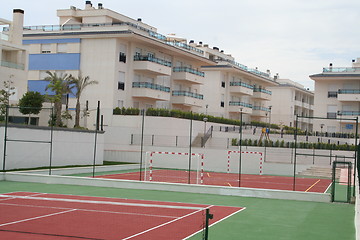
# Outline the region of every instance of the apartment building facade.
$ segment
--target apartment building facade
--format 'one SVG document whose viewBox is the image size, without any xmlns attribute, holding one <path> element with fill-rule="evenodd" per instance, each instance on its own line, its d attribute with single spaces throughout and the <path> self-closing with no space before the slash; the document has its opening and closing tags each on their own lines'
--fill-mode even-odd
<svg viewBox="0 0 360 240">
<path fill-rule="evenodd" d="M 157 108 L 177 109 L 185 111 L 201 112 L 238 120 L 242 111 L 244 121 L 248 122 L 252 120 L 265 121 L 269 111 L 268 104 L 272 94 L 267 88 L 278 84 L 270 75 L 270 71 L 265 73 L 235 62 L 234 58 L 215 47 L 211 48 L 206 44 L 190 42 L 174 35 L 163 35 L 157 32 L 156 28 L 145 23 L 140 19 L 136 20 L 105 8 L 100 3 L 95 9 L 90 1 L 86 1 L 85 8 L 81 9 L 72 6 L 68 9 L 56 10 L 60 25 L 31 26 L 23 27 L 23 43 L 29 51 L 29 63 L 25 66 L 28 70 L 27 81 L 24 86 L 30 91 L 37 91 L 43 94 L 53 94 L 47 89 L 48 81 L 43 80 L 48 76 L 47 71 L 55 72 L 59 75 L 89 76 L 91 80 L 97 80 L 98 84 L 87 87 L 81 97 L 81 108 L 95 110 L 99 100 L 101 103 L 102 115 L 105 115 L 105 124 L 110 124 L 111 117 L 114 108 L 130 107 L 142 109 Z M 71 114 L 73 115 L 76 101 L 75 96 L 70 94 L 70 98 L 67 102 Z"/>
<path fill-rule="evenodd" d="M 315 81 L 314 116 L 327 119 L 317 120 L 314 121 L 314 128 L 318 131 L 325 131 L 331 133 L 354 133 L 357 127 L 355 119 L 360 116 L 360 57 L 353 61 L 351 67 L 335 67 L 330 63 L 329 67 L 323 68 L 322 73 L 311 75 L 310 78 Z"/>
<path fill-rule="evenodd" d="M 304 88 L 304 86 L 288 79 L 277 79 L 278 85 L 269 88 L 273 94 L 271 99 L 269 103 L 271 107 L 271 116 L 268 116 L 272 123 L 294 127 L 296 126 L 296 121 L 297 119 L 297 127 L 302 130 L 312 132 L 313 128 L 313 119 L 309 118 L 314 116 L 314 93 L 309 90 Z M 296 119 L 296 115 L 298 118 Z"/>
<path fill-rule="evenodd" d="M 26 49 L 22 44 L 22 38 L 24 15 L 24 11 L 20 9 L 13 9 L 13 17 L 12 21 L 3 19 L 0 19 L 0 25 L 9 29 L 6 33 L 0 33 L 0 58 L 1 62 L 0 67 L 0 78 L 1 80 L 0 85 L 2 89 L 8 89 L 9 93 L 11 94 L 9 100 L 11 105 L 18 102 L 18 101 L 27 90 L 27 84 L 26 80 L 27 76 L 27 53 Z"/>
</svg>

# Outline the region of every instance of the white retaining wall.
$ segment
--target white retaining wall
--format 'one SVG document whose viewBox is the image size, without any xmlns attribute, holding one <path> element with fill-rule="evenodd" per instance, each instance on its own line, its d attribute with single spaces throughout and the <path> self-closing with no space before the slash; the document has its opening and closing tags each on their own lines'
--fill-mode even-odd
<svg viewBox="0 0 360 240">
<path fill-rule="evenodd" d="M 189 185 L 191 184 L 161 183 L 159 183 L 136 181 L 107 179 L 89 178 L 78 177 L 58 176 L 47 176 L 34 174 L 14 173 L 3 173 L 5 181 L 26 182 L 31 182 L 53 184 L 58 184 L 77 185 L 86 186 L 107 187 L 131 189 L 148 190 L 157 190 L 177 192 L 199 193 L 232 196 L 254 197 L 293 200 L 305 201 L 326 202 L 330 202 L 330 194 L 289 191 L 269 190 L 263 189 L 241 188 L 236 188 L 221 186 Z"/>
<path fill-rule="evenodd" d="M 7 141 L 6 148 L 5 169 L 7 170 L 11 169 L 30 168 L 49 166 L 50 162 L 50 147 L 51 133 L 50 128 L 40 127 L 17 127 L 9 126 L 7 130 L 7 140 L 22 140 L 20 141 Z M 53 137 L 51 161 L 52 166 L 81 165 L 89 165 L 93 164 L 94 160 L 95 132 L 91 131 L 81 131 L 65 129 L 53 129 Z M 98 133 L 97 138 L 96 153 L 95 164 L 103 164 L 104 138 L 104 133 Z M 0 163 L 0 169 L 3 169 L 4 141 L 5 127 L 0 125 L 0 154 L 1 158 Z M 34 141 L 44 141 L 42 142 L 32 142 Z M 23 140 L 29 141 L 25 143 Z"/>
</svg>

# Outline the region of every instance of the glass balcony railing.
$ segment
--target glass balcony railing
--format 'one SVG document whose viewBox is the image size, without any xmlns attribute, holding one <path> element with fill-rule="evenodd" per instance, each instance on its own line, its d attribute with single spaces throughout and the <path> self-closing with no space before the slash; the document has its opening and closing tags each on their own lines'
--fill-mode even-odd
<svg viewBox="0 0 360 240">
<path fill-rule="evenodd" d="M 4 61 L 1 61 L 1 66 L 15 69 L 19 69 L 24 70 L 25 68 L 24 64 L 21 64 Z"/>
<path fill-rule="evenodd" d="M 270 95 L 272 95 L 272 92 L 268 90 L 261 88 L 254 88 L 254 92 L 260 92 Z"/>
<path fill-rule="evenodd" d="M 231 101 L 229 102 L 229 106 L 240 106 L 248 108 L 252 108 L 252 104 L 247 103 L 243 102 L 239 102 Z"/>
<path fill-rule="evenodd" d="M 160 34 L 131 22 L 122 22 L 120 23 L 102 23 L 80 24 L 76 24 L 54 25 L 31 26 L 24 26 L 24 31 L 55 31 L 78 30 L 82 30 L 85 28 L 101 27 L 118 26 L 129 26 L 147 33 L 149 36 L 157 39 L 164 42 L 165 44 L 180 48 L 203 55 L 204 51 L 195 47 L 189 45 L 185 43 L 177 41 L 169 41 L 165 35 Z M 5 31 L 9 31 L 9 27 L 4 27 L 3 30 Z"/>
<path fill-rule="evenodd" d="M 160 85 L 151 83 L 149 82 L 133 82 L 132 85 L 133 88 L 147 88 L 155 90 L 157 90 L 165 92 L 170 92 L 170 88 L 165 86 Z"/>
<path fill-rule="evenodd" d="M 240 82 L 230 82 L 230 86 L 240 86 L 248 88 L 252 90 L 254 89 L 254 86 L 243 82 L 238 81 Z"/>
<path fill-rule="evenodd" d="M 339 89 L 338 92 L 338 94 L 360 94 L 360 89 Z"/>
<path fill-rule="evenodd" d="M 182 91 L 172 91 L 172 96 L 185 96 L 194 98 L 199 99 L 203 99 L 203 95 L 202 94 L 192 93 L 194 92 Z"/>
<path fill-rule="evenodd" d="M 173 72 L 186 72 L 190 73 L 203 77 L 205 76 L 205 73 L 188 67 L 174 67 L 173 70 Z"/>
<path fill-rule="evenodd" d="M 338 111 L 337 115 L 342 116 L 360 116 L 360 111 Z"/>
<path fill-rule="evenodd" d="M 172 63 L 168 61 L 151 56 L 145 55 L 135 55 L 134 57 L 134 61 L 148 61 L 156 63 L 164 66 L 171 67 Z"/>
<path fill-rule="evenodd" d="M 326 73 L 330 72 L 337 73 L 347 73 L 356 72 L 360 72 L 360 67 L 341 67 L 333 68 L 335 67 L 330 67 L 328 68 L 323 68 L 323 72 Z"/>
<path fill-rule="evenodd" d="M 270 109 L 265 107 L 257 106 L 253 106 L 252 109 L 254 110 L 258 110 L 268 112 L 270 112 Z"/>
</svg>

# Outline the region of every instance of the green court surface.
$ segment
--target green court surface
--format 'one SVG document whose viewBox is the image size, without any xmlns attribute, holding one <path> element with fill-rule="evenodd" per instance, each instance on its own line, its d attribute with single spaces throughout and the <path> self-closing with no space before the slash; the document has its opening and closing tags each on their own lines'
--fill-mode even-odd
<svg viewBox="0 0 360 240">
<path fill-rule="evenodd" d="M 0 193 L 14 192 L 18 191 L 52 193 L 110 197 L 164 201 L 230 206 L 246 207 L 246 210 L 242 211 L 211 227 L 209 234 L 209 239 L 233 240 L 237 239 L 256 240 L 260 239 L 273 240 L 322 240 L 336 240 L 340 239 L 345 240 L 355 240 L 355 235 L 354 216 L 355 212 L 354 205 L 338 203 L 321 203 L 283 200 L 252 198 L 204 194 L 184 193 L 159 191 L 122 189 L 84 186 L 58 185 L 0 181 Z"/>
</svg>

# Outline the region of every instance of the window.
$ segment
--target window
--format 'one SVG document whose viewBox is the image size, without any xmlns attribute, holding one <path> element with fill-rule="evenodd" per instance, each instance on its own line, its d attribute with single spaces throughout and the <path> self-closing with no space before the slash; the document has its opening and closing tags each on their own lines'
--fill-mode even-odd
<svg viewBox="0 0 360 240">
<path fill-rule="evenodd" d="M 60 53 L 66 53 L 67 51 L 67 44 L 65 43 L 61 43 L 57 44 L 57 52 Z"/>
<path fill-rule="evenodd" d="M 41 53 L 51 53 L 51 44 L 42 44 L 41 47 Z"/>
<path fill-rule="evenodd" d="M 119 75 L 118 86 L 118 90 L 125 90 L 125 72 L 123 72 L 119 71 Z"/>
<path fill-rule="evenodd" d="M 225 81 L 222 81 L 221 83 L 221 87 L 224 88 L 225 88 Z"/>
<path fill-rule="evenodd" d="M 221 94 L 221 101 L 220 106 L 223 107 L 224 107 L 225 95 L 223 94 Z"/>
<path fill-rule="evenodd" d="M 118 100 L 118 106 L 116 107 L 123 108 L 124 106 L 124 101 L 122 100 Z"/>
<path fill-rule="evenodd" d="M 126 62 L 126 57 L 125 53 L 121 52 L 119 54 L 119 62 L 127 63 Z"/>
<path fill-rule="evenodd" d="M 337 98 L 337 96 L 338 92 L 336 91 L 329 91 L 328 94 L 328 98 Z"/>
</svg>

